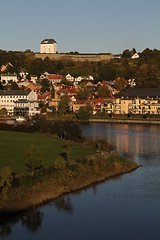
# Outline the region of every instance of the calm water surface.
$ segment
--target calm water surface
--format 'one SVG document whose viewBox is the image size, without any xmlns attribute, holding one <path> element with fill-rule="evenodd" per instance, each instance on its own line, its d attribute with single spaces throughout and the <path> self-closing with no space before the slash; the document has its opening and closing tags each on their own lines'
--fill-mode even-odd
<svg viewBox="0 0 160 240">
<path fill-rule="evenodd" d="M 98 240 L 96 239 L 105 240 L 160 240 L 160 126 L 154 126 L 106 124 L 83 125 L 83 132 L 85 136 L 96 138 L 106 139 L 116 148 L 119 153 L 144 166 L 133 172 L 114 179 L 103 182 L 81 191 L 67 195 L 28 214 L 0 226 L 0 239 L 26 240 L 31 239 L 62 240 Z"/>
</svg>

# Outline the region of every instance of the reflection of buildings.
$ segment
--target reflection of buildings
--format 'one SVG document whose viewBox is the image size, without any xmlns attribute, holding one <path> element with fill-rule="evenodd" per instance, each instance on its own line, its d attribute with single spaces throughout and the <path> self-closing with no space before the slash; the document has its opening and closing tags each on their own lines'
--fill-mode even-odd
<svg viewBox="0 0 160 240">
<path fill-rule="evenodd" d="M 155 125 L 146 126 L 142 125 L 117 124 L 94 124 L 90 126 L 92 127 L 87 126 L 86 132 L 88 132 L 84 135 L 101 138 L 105 138 L 111 145 L 115 146 L 117 151 L 121 154 L 128 155 L 131 160 L 138 159 L 140 155 L 141 156 L 143 156 L 146 160 L 149 156 L 153 155 L 157 155 L 158 154 L 157 150 L 159 147 L 160 139 L 159 130 L 160 132 L 160 127 Z"/>
<path fill-rule="evenodd" d="M 147 156 L 152 154 L 152 153 L 156 154 L 159 144 L 160 138 L 157 131 L 157 126 L 150 126 L 146 127 L 141 125 L 125 125 L 117 125 L 121 129 L 117 131 L 113 129 L 115 139 L 115 143 L 111 144 L 115 144 L 118 152 L 128 154 L 134 159 L 138 158 L 138 156 Z"/>
</svg>

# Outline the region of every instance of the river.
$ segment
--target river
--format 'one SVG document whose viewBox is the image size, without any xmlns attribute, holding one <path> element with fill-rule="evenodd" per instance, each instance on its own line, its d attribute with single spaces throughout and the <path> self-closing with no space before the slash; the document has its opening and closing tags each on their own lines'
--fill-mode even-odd
<svg viewBox="0 0 160 240">
<path fill-rule="evenodd" d="M 10 222 L 6 224 L 1 224 L 0 229 L 0 239 L 25 240 L 31 239 L 45 240 L 73 240 L 144 240 L 159 240 L 160 236 L 160 144 L 160 126 L 152 125 L 146 125 L 108 124 L 92 124 L 83 126 L 83 134 L 88 137 L 106 139 L 109 143 L 113 145 L 120 154 L 144 166 L 131 173 L 112 179 L 77 192 L 72 193 L 51 202 Z"/>
</svg>

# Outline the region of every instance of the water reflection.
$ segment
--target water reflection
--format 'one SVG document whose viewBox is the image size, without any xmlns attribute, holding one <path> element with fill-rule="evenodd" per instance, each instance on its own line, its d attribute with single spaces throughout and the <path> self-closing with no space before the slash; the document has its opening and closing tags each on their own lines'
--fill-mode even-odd
<svg viewBox="0 0 160 240">
<path fill-rule="evenodd" d="M 142 125 L 116 124 L 117 125 L 111 124 L 93 124 L 88 126 L 84 125 L 83 128 L 83 132 L 86 137 L 100 138 L 104 138 L 110 143 L 114 146 L 116 146 L 117 151 L 128 157 L 129 156 L 132 160 L 136 160 L 140 154 L 145 160 L 150 159 L 150 156 L 154 154 L 160 154 L 156 152 L 158 151 L 157 150 L 160 145 L 160 136 L 159 134 L 160 126 L 148 125 L 146 126 Z"/>
<path fill-rule="evenodd" d="M 4 238 L 12 234 L 12 228 L 17 224 L 21 223 L 23 227 L 32 232 L 36 232 L 39 228 L 41 228 L 43 216 L 43 214 L 42 212 L 38 210 L 33 210 L 35 211 L 29 212 L 24 215 L 19 216 L 15 215 L 9 216 L 11 215 L 1 215 L 0 226 L 0 237 L 3 238 Z"/>
<path fill-rule="evenodd" d="M 5 223 L 4 225 L 0 225 L 0 237 L 3 238 L 10 235 L 12 232 L 12 224 L 10 223 Z"/>
<path fill-rule="evenodd" d="M 39 228 L 41 228 L 42 221 L 43 217 L 43 213 L 38 210 L 33 212 L 32 213 L 22 217 L 21 220 L 22 225 L 32 232 L 36 232 Z"/>
<path fill-rule="evenodd" d="M 70 198 L 70 196 L 68 195 L 66 196 L 62 196 L 55 200 L 54 203 L 54 204 L 58 211 L 64 211 L 66 213 L 72 214 L 73 208 Z"/>
</svg>

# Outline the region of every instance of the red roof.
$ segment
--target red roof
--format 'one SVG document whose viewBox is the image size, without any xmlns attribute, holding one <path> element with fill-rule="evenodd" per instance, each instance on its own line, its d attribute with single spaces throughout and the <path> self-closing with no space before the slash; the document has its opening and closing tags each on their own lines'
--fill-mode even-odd
<svg viewBox="0 0 160 240">
<path fill-rule="evenodd" d="M 85 104 L 89 101 L 86 100 L 78 100 L 73 104 Z"/>
<path fill-rule="evenodd" d="M 63 76 L 59 74 L 48 74 L 47 77 L 49 80 L 60 79 L 62 80 L 63 78 Z"/>
<path fill-rule="evenodd" d="M 112 103 L 114 101 L 112 99 L 100 98 L 96 99 L 94 99 L 88 100 L 89 103 L 98 104 L 108 103 Z"/>
<path fill-rule="evenodd" d="M 46 92 L 41 95 L 38 96 L 38 100 L 51 100 L 51 90 L 50 92 Z"/>
</svg>

